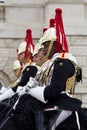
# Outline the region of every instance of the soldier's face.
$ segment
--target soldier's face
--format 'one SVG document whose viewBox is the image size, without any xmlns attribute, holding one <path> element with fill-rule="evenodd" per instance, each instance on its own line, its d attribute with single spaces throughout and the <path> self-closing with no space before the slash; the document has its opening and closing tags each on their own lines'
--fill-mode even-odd
<svg viewBox="0 0 87 130">
<path fill-rule="evenodd" d="M 20 77 L 21 73 L 21 69 L 16 69 L 15 71 L 14 69 L 14 74 L 16 77 Z"/>
<path fill-rule="evenodd" d="M 46 56 L 46 54 L 47 54 L 50 42 L 51 41 L 48 41 L 43 44 L 44 45 L 43 52 L 44 56 Z"/>
<path fill-rule="evenodd" d="M 24 63 L 25 53 L 26 52 L 21 52 L 23 53 L 18 54 L 18 60 L 22 63 Z"/>
<path fill-rule="evenodd" d="M 35 54 L 33 58 L 33 61 L 36 62 L 38 61 L 38 54 Z"/>
</svg>

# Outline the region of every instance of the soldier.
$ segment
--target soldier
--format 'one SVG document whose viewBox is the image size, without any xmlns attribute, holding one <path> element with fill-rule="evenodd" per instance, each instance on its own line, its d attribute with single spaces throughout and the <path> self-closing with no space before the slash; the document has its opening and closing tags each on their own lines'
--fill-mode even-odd
<svg viewBox="0 0 87 130">
<path fill-rule="evenodd" d="M 16 91 L 18 92 L 19 90 L 20 92 L 23 87 L 19 87 L 19 86 L 23 86 L 26 85 L 26 84 L 29 80 L 30 77 L 35 77 L 36 73 L 37 73 L 37 69 L 36 66 L 33 66 L 32 58 L 32 54 L 33 52 L 34 46 L 32 42 L 31 30 L 27 30 L 26 33 L 27 33 L 26 36 L 25 41 L 21 43 L 20 44 L 18 48 L 17 56 L 18 54 L 18 59 L 23 65 L 22 73 L 20 81 L 19 81 L 15 87 L 8 89 L 5 93 L 0 96 L 0 101 L 2 101 L 13 96 L 14 94 L 15 96 Z"/>
<path fill-rule="evenodd" d="M 57 28 L 50 28 L 46 31 L 45 32 L 42 38 L 41 37 L 42 44 L 44 47 L 44 52 L 43 50 L 44 55 L 47 59 L 48 57 L 48 63 L 46 62 L 47 66 L 46 64 L 45 69 L 43 69 L 41 74 L 38 79 L 39 84 L 37 87 L 34 80 L 31 82 L 30 80 L 27 85 L 30 88 L 29 93 L 31 95 L 37 99 L 44 103 L 44 109 L 52 107 L 57 106 L 61 109 L 62 109 L 60 114 L 56 119 L 54 123 L 51 127 L 51 130 L 53 130 L 62 122 L 71 115 L 73 111 L 77 111 L 80 109 L 82 102 L 74 97 L 73 95 L 74 91 L 74 86 L 76 81 L 76 77 L 77 69 L 78 65 L 76 59 L 69 53 L 68 52 L 68 48 L 66 39 L 62 22 L 61 16 L 62 10 L 57 8 L 56 13 L 58 13 L 58 19 L 60 23 L 57 24 L 57 20 L 56 23 Z M 79 129 L 79 125 L 78 125 L 78 129 Z M 78 121 L 77 123 L 78 124 Z"/>
</svg>

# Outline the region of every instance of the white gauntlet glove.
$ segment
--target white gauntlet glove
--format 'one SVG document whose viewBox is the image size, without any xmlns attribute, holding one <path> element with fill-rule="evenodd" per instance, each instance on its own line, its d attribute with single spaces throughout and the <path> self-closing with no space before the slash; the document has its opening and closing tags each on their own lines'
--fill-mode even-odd
<svg viewBox="0 0 87 130">
<path fill-rule="evenodd" d="M 24 94 L 23 91 L 23 87 L 19 86 L 18 85 L 17 91 L 15 92 L 17 92 L 19 97 Z"/>
<path fill-rule="evenodd" d="M 26 86 L 30 88 L 34 88 L 34 87 L 38 86 L 38 83 L 35 78 L 30 77 L 29 81 Z"/>
<path fill-rule="evenodd" d="M 26 94 L 28 94 L 28 93 L 30 89 L 26 84 L 23 88 L 23 92 Z"/>
<path fill-rule="evenodd" d="M 28 94 L 30 89 L 35 87 L 38 86 L 38 82 L 36 81 L 37 80 L 31 77 L 30 78 L 30 79 L 28 83 L 23 87 L 22 86 L 18 86 L 17 91 L 18 95 L 20 96 L 24 94 Z"/>
<path fill-rule="evenodd" d="M 29 87 L 25 86 L 23 87 L 19 86 L 17 90 L 17 92 L 19 96 L 19 97 L 24 94 L 27 94 L 29 90 Z"/>
</svg>

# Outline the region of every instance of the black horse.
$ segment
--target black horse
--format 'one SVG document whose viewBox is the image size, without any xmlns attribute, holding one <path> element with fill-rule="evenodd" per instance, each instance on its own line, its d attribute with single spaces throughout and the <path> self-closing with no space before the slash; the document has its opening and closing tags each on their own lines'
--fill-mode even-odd
<svg viewBox="0 0 87 130">
<path fill-rule="evenodd" d="M 0 105 L 0 130 L 7 130 L 5 129 L 9 130 L 7 129 L 12 130 L 16 130 L 16 129 L 13 117 L 13 107 L 18 98 L 18 94 L 15 94 L 11 99 L 7 99 L 1 102 Z"/>
<path fill-rule="evenodd" d="M 29 95 L 25 94 L 20 99 L 18 104 L 17 105 L 15 110 L 14 111 L 13 107 L 17 99 L 17 97 L 15 101 L 13 96 L 9 102 L 9 100 L 5 102 L 0 103 L 0 130 L 33 130 L 51 130 L 52 123 L 53 123 L 60 113 L 61 110 L 59 109 L 55 109 L 47 111 L 42 110 L 41 108 L 41 104 L 36 99 Z M 74 111 L 70 117 L 69 117 L 58 126 L 55 130 L 79 130 L 78 128 L 76 114 Z M 81 108 L 78 112 L 80 124 L 80 130 L 87 130 L 87 108 Z"/>
</svg>

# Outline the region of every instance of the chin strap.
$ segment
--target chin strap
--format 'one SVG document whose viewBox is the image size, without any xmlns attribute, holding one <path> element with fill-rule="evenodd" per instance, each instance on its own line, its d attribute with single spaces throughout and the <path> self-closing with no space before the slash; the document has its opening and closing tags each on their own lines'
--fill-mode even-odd
<svg viewBox="0 0 87 130">
<path fill-rule="evenodd" d="M 53 45 L 54 41 L 50 41 L 50 42 L 47 54 L 46 55 L 46 59 L 50 59 L 48 58 L 51 52 Z"/>
</svg>

